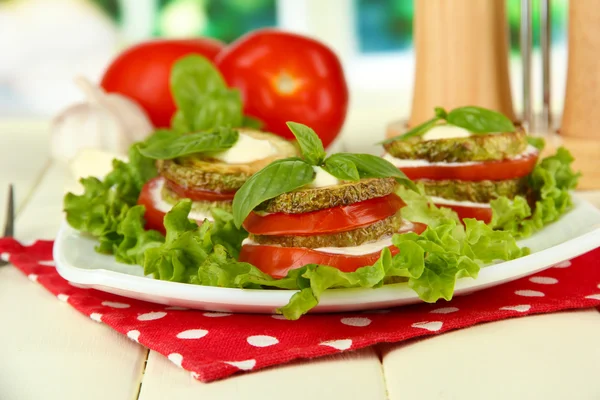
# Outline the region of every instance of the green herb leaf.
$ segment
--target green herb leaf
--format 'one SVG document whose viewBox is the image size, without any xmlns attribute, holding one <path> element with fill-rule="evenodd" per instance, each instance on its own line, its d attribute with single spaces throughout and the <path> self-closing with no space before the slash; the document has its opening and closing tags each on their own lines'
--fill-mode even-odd
<svg viewBox="0 0 600 400">
<path fill-rule="evenodd" d="M 435 107 L 434 110 L 435 115 L 439 118 L 445 120 L 447 120 L 446 119 L 448 115 L 447 111 L 442 107 Z"/>
<path fill-rule="evenodd" d="M 238 228 L 252 210 L 264 201 L 299 188 L 313 181 L 315 173 L 312 166 L 300 159 L 282 159 L 272 163 L 250 177 L 236 193 L 233 200 L 233 213 L 235 224 Z"/>
<path fill-rule="evenodd" d="M 382 144 L 388 144 L 394 142 L 398 140 L 404 140 L 413 137 L 417 136 L 421 136 L 436 125 L 441 118 L 439 117 L 435 117 L 421 124 L 414 127 L 405 133 L 401 135 L 390 138 L 379 143 Z"/>
<path fill-rule="evenodd" d="M 190 55 L 181 58 L 175 62 L 171 69 L 170 84 L 172 94 L 178 109 L 182 111 L 186 116 L 194 114 L 201 100 L 209 94 L 227 89 L 225 82 L 219 71 L 210 61 L 203 57 L 198 55 Z"/>
<path fill-rule="evenodd" d="M 355 166 L 354 162 L 343 157 L 344 156 L 340 157 L 339 154 L 333 154 L 325 160 L 325 164 L 323 168 L 329 173 L 339 179 L 343 180 L 352 181 L 356 181 L 360 180 L 360 176 L 356 166 Z"/>
<path fill-rule="evenodd" d="M 545 141 L 542 137 L 527 136 L 527 142 L 534 147 L 540 151 L 544 150 L 545 145 Z"/>
<path fill-rule="evenodd" d="M 201 131 L 223 127 L 229 127 L 236 128 L 241 126 L 243 119 L 241 95 L 237 90 L 224 89 L 216 91 L 196 99 L 196 105 L 193 110 L 185 113 L 185 117 L 188 125 L 193 132 Z"/>
<path fill-rule="evenodd" d="M 171 71 L 170 82 L 171 91 L 178 109 L 174 115 L 171 122 L 173 129 L 180 133 L 194 132 L 223 127 L 242 127 L 243 119 L 242 102 L 240 92 L 236 89 L 228 88 L 222 76 L 215 66 L 204 57 L 197 55 L 190 55 L 179 59 L 173 66 Z"/>
<path fill-rule="evenodd" d="M 323 162 L 326 156 L 326 154 L 321 140 L 313 129 L 305 125 L 293 122 L 287 122 L 287 125 L 297 139 L 299 145 L 304 159 L 310 164 L 316 166 L 320 166 Z"/>
<path fill-rule="evenodd" d="M 264 125 L 263 121 L 257 118 L 246 115 L 243 117 L 242 126 L 245 127 L 260 130 Z"/>
<path fill-rule="evenodd" d="M 360 178 L 380 178 L 393 177 L 401 184 L 416 190 L 416 187 L 412 181 L 406 177 L 404 173 L 388 161 L 380 157 L 368 154 L 338 153 L 334 155 L 336 160 L 342 160 L 354 164 L 359 174 Z"/>
<path fill-rule="evenodd" d="M 494 229 L 510 232 L 514 237 L 526 237 L 539 230 L 546 225 L 555 221 L 572 207 L 572 201 L 569 191 L 575 188 L 581 174 L 573 172 L 571 165 L 574 159 L 568 150 L 561 146 L 555 155 L 543 159 L 534 169 L 529 177 L 529 185 L 536 197 L 535 206 L 533 213 L 526 199 L 520 195 L 511 200 L 505 197 L 501 197 L 490 202 L 493 213 L 491 225 Z"/>
<path fill-rule="evenodd" d="M 454 109 L 449 112 L 446 119 L 449 124 L 467 129 L 471 132 L 476 133 L 510 132 L 514 132 L 515 128 L 511 120 L 504 115 L 498 112 L 480 107 L 474 106 L 467 106 Z"/>
<path fill-rule="evenodd" d="M 164 140 L 153 142 L 144 147 L 140 147 L 140 152 L 145 156 L 154 159 L 171 159 L 191 154 L 198 153 L 221 151 L 230 148 L 237 142 L 239 135 L 237 131 L 229 128 L 219 128 L 209 132 L 200 132 L 178 136 L 178 137 L 172 140 Z"/>
</svg>

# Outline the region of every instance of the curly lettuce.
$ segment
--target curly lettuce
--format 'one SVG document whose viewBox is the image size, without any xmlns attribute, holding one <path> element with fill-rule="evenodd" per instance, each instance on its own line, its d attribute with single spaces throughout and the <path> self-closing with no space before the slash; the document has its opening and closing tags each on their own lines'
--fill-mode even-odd
<svg viewBox="0 0 600 400">
<path fill-rule="evenodd" d="M 568 150 L 562 147 L 557 150 L 555 155 L 544 158 L 534 169 L 529 177 L 529 183 L 534 205 L 532 210 L 526 197 L 518 196 L 511 200 L 505 197 L 499 198 L 491 202 L 493 214 L 491 225 L 494 229 L 510 232 L 516 237 L 527 237 L 539 230 L 546 225 L 555 221 L 572 207 L 572 200 L 569 192 L 575 188 L 581 174 L 573 171 L 571 165 L 574 159 Z"/>
<path fill-rule="evenodd" d="M 250 264 L 237 261 L 229 247 L 233 242 L 222 239 L 233 232 L 232 216 L 224 212 L 215 213 L 216 222 L 205 221 L 200 227 L 187 219 L 192 205 L 189 200 L 182 200 L 165 216 L 166 239 L 163 244 L 148 249 L 143 256 L 143 265 L 146 274 L 152 274 L 158 279 L 210 286 L 236 288 L 274 288 L 298 290 L 287 305 L 278 310 L 288 319 L 297 319 L 318 304 L 320 297 L 325 290 L 336 288 L 375 288 L 391 282 L 405 281 L 425 302 L 434 302 L 442 298 L 449 301 L 452 297 L 456 280 L 463 277 L 476 278 L 481 267 L 496 260 L 511 260 L 527 254 L 529 250 L 519 248 L 514 238 L 507 232 L 495 231 L 481 221 L 465 220 L 465 227 L 454 218 L 445 218 L 435 226 L 430 226 L 420 235 L 409 233 L 393 235 L 393 243 L 401 251 L 393 257 L 387 248 L 382 251 L 380 259 L 373 265 L 360 268 L 353 272 L 344 272 L 330 266 L 312 264 L 290 271 L 286 277 L 277 280 Z M 241 234 L 236 232 L 237 243 L 241 243 Z"/>
</svg>

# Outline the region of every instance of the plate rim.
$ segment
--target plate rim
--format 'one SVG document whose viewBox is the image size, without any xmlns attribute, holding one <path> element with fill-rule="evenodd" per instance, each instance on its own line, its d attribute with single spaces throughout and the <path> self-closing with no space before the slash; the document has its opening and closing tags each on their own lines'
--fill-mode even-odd
<svg viewBox="0 0 600 400">
<path fill-rule="evenodd" d="M 250 306 L 260 306 L 279 307 L 287 303 L 296 290 L 226 288 L 206 286 L 159 280 L 143 276 L 138 276 L 105 269 L 84 269 L 73 266 L 66 259 L 66 255 L 61 251 L 60 240 L 74 230 L 64 219 L 56 236 L 53 255 L 58 274 L 70 282 L 99 290 L 103 287 L 116 289 L 148 296 L 178 298 L 182 300 L 212 303 L 243 303 Z M 497 285 L 531 275 L 588 252 L 600 246 L 600 226 L 588 232 L 551 247 L 520 258 L 491 265 L 481 269 L 477 279 L 465 278 L 457 280 L 454 293 L 455 296 Z M 323 293 L 317 308 L 329 307 L 344 304 L 345 299 L 351 298 L 364 305 L 390 299 L 392 295 L 395 300 L 404 300 L 404 304 L 422 302 L 416 293 L 405 282 L 374 288 L 344 288 L 327 290 Z M 573 195 L 574 209 L 579 206 L 584 207 L 600 215 L 600 210 L 585 200 Z M 521 265 L 533 261 L 531 268 L 523 269 Z M 499 278 L 495 275 L 501 269 L 503 278 Z M 560 218 L 569 218 L 567 213 Z M 96 254 L 103 257 L 108 256 Z"/>
</svg>

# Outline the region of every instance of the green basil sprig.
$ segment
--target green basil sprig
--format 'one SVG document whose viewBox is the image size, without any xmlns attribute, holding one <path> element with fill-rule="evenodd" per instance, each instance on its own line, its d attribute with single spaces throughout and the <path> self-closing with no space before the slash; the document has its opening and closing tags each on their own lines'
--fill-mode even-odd
<svg viewBox="0 0 600 400">
<path fill-rule="evenodd" d="M 316 175 L 314 167 L 322 168 L 332 175 L 341 180 L 348 181 L 357 181 L 363 178 L 380 178 L 393 177 L 400 183 L 411 188 L 416 188 L 413 183 L 404 173 L 387 161 L 379 157 L 367 154 L 338 153 L 327 157 L 321 140 L 311 128 L 295 122 L 287 122 L 288 126 L 298 141 L 303 158 L 289 158 L 275 161 L 248 179 L 245 183 L 236 193 L 233 200 L 233 213 L 235 225 L 239 227 L 251 211 L 265 201 L 309 184 L 314 180 Z"/>
<path fill-rule="evenodd" d="M 401 135 L 385 140 L 380 144 L 388 144 L 398 140 L 404 140 L 416 136 L 421 136 L 440 122 L 438 121 L 444 121 L 448 124 L 466 129 L 475 134 L 481 134 L 505 132 L 515 132 L 515 127 L 511 120 L 504 115 L 498 112 L 480 107 L 474 106 L 467 106 L 454 109 L 449 112 L 440 107 L 435 107 L 435 112 L 436 116 L 413 128 Z"/>
<path fill-rule="evenodd" d="M 239 137 L 238 131 L 228 128 L 219 128 L 211 131 L 180 135 L 174 134 L 169 136 L 165 135 L 162 140 L 154 140 L 144 146 L 140 146 L 139 150 L 141 154 L 149 158 L 162 160 L 173 159 L 179 157 L 196 153 L 213 152 L 225 150 L 232 147 L 237 141 Z"/>
</svg>

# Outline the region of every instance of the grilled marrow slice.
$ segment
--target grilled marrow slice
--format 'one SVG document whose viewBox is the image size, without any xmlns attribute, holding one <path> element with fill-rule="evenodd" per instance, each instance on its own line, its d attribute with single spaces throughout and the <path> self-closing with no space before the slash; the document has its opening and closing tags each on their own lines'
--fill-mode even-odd
<svg viewBox="0 0 600 400">
<path fill-rule="evenodd" d="M 294 214 L 298 214 L 325 209 L 338 206 L 344 206 L 371 199 L 388 195 L 395 192 L 397 188 L 397 182 L 392 178 L 373 178 L 371 179 L 365 179 L 355 182 L 343 182 L 337 185 L 319 188 L 305 188 L 280 195 L 274 199 L 268 200 L 258 207 L 256 211 L 264 211 L 270 213 L 276 213 L 280 212 Z"/>
<path fill-rule="evenodd" d="M 528 145 L 526 134 L 522 128 L 514 132 L 487 134 L 478 134 L 465 137 L 430 140 L 424 140 L 420 137 L 414 137 L 403 140 L 397 140 L 384 145 L 385 150 L 394 157 L 402 159 L 421 159 L 433 162 L 460 162 L 501 160 L 515 157 L 525 151 Z"/>
<path fill-rule="evenodd" d="M 251 130 L 243 130 L 242 133 L 258 139 L 270 141 L 277 150 L 275 155 L 246 164 L 231 164 L 212 158 L 208 155 L 192 155 L 171 160 L 157 160 L 157 166 L 159 174 L 185 188 L 192 188 L 222 192 L 230 192 L 239 189 L 249 177 L 270 163 L 278 159 L 290 157 L 297 155 L 297 150 L 294 144 L 283 138 L 270 133 Z"/>
</svg>

